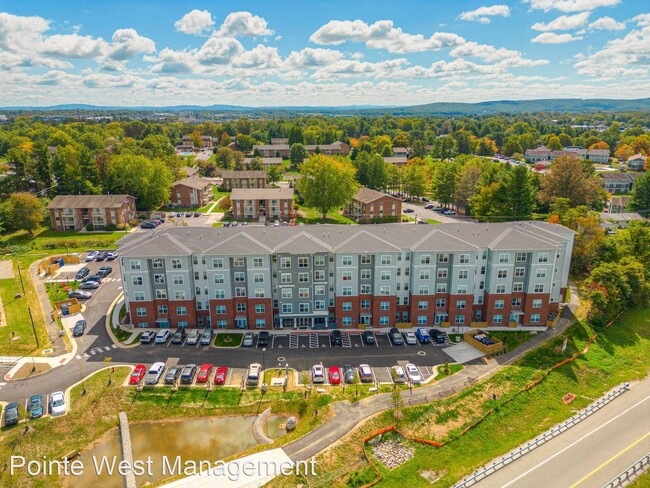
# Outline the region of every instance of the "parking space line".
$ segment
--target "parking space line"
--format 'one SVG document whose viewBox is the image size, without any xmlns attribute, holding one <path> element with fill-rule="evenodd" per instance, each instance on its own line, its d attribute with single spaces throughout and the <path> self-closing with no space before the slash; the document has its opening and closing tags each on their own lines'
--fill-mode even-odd
<svg viewBox="0 0 650 488">
<path fill-rule="evenodd" d="M 319 348 L 319 343 L 318 334 L 314 333 L 310 333 L 309 336 L 309 347 L 312 348 Z"/>
<path fill-rule="evenodd" d="M 341 335 L 342 341 L 342 347 L 347 348 L 351 348 L 352 346 L 350 335 L 349 333 L 347 334 L 343 334 Z"/>
<path fill-rule="evenodd" d="M 292 332 L 289 336 L 289 348 L 292 349 L 297 349 L 299 346 L 299 338 L 297 334 L 293 333 Z"/>
</svg>

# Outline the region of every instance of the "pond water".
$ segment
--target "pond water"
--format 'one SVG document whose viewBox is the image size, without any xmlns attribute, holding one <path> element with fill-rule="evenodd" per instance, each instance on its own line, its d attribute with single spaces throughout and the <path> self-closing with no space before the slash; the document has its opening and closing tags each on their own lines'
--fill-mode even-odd
<svg viewBox="0 0 650 488">
<path fill-rule="evenodd" d="M 135 423 L 130 425 L 130 431 L 134 461 L 151 459 L 152 475 L 135 476 L 138 488 L 146 483 L 160 480 L 168 476 L 163 476 L 163 457 L 166 457 L 170 466 L 175 462 L 176 456 L 180 456 L 181 463 L 188 461 L 216 461 L 258 445 L 251 431 L 255 416 L 193 419 L 165 422 Z M 119 430 L 114 429 L 79 457 L 84 466 L 83 475 L 66 479 L 68 485 L 77 488 L 123 488 L 123 477 L 117 473 L 117 467 L 122 458 Z M 267 421 L 267 435 L 274 439 L 286 433 L 279 426 L 285 422 L 286 418 L 281 416 L 271 416 Z M 109 475 L 108 468 L 114 463 L 113 475 Z"/>
</svg>

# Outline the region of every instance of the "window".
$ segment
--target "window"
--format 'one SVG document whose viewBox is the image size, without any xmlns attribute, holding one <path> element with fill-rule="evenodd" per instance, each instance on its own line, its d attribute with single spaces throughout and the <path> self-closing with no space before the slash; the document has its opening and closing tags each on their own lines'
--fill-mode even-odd
<svg viewBox="0 0 650 488">
<path fill-rule="evenodd" d="M 445 308 L 446 306 L 446 299 L 437 299 L 436 302 L 436 307 L 439 308 Z"/>
<path fill-rule="evenodd" d="M 324 295 L 325 293 L 325 286 L 323 285 L 315 285 L 314 288 L 314 294 L 317 295 Z"/>
<path fill-rule="evenodd" d="M 417 321 L 418 325 L 426 325 L 427 323 L 427 316 L 418 316 Z"/>
<path fill-rule="evenodd" d="M 546 269 L 541 268 L 536 270 L 536 278 L 546 278 Z"/>
<path fill-rule="evenodd" d="M 264 298 L 265 296 L 265 290 L 262 288 L 256 288 L 254 291 L 254 297 L 257 298 Z"/>
<path fill-rule="evenodd" d="M 367 269 L 362 269 L 361 272 L 361 278 L 362 280 L 366 280 L 371 279 L 371 270 Z"/>
<path fill-rule="evenodd" d="M 362 264 L 371 264 L 371 255 L 362 255 L 360 258 L 361 265 Z"/>
<path fill-rule="evenodd" d="M 238 297 L 245 297 L 247 296 L 246 289 L 245 287 L 239 287 L 235 288 L 235 296 Z"/>
<path fill-rule="evenodd" d="M 428 302 L 426 301 L 419 301 L 418 304 L 418 310 L 427 310 L 428 308 Z"/>
<path fill-rule="evenodd" d="M 184 306 L 180 306 L 176 307 L 176 314 L 179 315 L 186 315 L 187 313 L 186 307 Z"/>
<path fill-rule="evenodd" d="M 517 267 L 519 268 L 515 268 L 515 272 L 514 276 L 518 278 L 524 277 L 525 273 L 525 268 L 521 267 Z"/>
<path fill-rule="evenodd" d="M 143 284 L 143 280 L 142 276 L 132 276 L 132 284 L 136 286 L 144 285 Z"/>
<path fill-rule="evenodd" d="M 307 268 L 309 265 L 309 258 L 307 257 L 299 257 L 298 260 L 298 267 L 301 268 Z"/>
<path fill-rule="evenodd" d="M 523 283 L 514 283 L 513 286 L 513 292 L 522 292 L 523 290 Z"/>
<path fill-rule="evenodd" d="M 325 270 L 315 270 L 314 273 L 314 280 L 317 281 L 325 281 Z"/>
<path fill-rule="evenodd" d="M 140 317 L 145 316 L 147 315 L 147 311 L 146 308 L 140 307 L 136 309 L 136 315 Z"/>
<path fill-rule="evenodd" d="M 507 278 L 508 273 L 507 270 L 503 269 L 501 269 L 497 271 L 497 278 L 499 279 L 503 279 Z"/>
<path fill-rule="evenodd" d="M 234 275 L 234 281 L 238 283 L 244 282 L 245 280 L 245 273 L 243 272 L 235 272 Z"/>
<path fill-rule="evenodd" d="M 537 293 L 543 293 L 544 291 L 544 284 L 539 284 L 539 283 L 534 285 L 534 292 Z"/>
<path fill-rule="evenodd" d="M 224 274 L 215 274 L 214 277 L 214 283 L 217 284 L 221 284 L 225 283 L 225 281 Z"/>
<path fill-rule="evenodd" d="M 391 272 L 389 271 L 381 271 L 380 279 L 383 281 L 387 281 L 391 280 Z"/>
<path fill-rule="evenodd" d="M 380 295 L 390 295 L 390 286 L 380 286 Z"/>
<path fill-rule="evenodd" d="M 325 310 L 325 300 L 315 300 L 314 303 L 314 310 L 317 311 L 321 311 Z"/>
<path fill-rule="evenodd" d="M 224 305 L 217 305 L 215 310 L 216 314 L 226 314 L 226 306 Z"/>
<path fill-rule="evenodd" d="M 292 282 L 292 278 L 290 273 L 281 273 L 281 283 L 286 284 L 287 284 Z"/>
<path fill-rule="evenodd" d="M 438 283 L 436 286 L 436 293 L 447 293 L 447 284 L 445 283 Z"/>
<path fill-rule="evenodd" d="M 419 273 L 419 279 L 422 280 L 429 280 L 430 278 L 430 271 L 428 270 L 420 270 Z"/>
<path fill-rule="evenodd" d="M 480 281 L 479 284 L 479 290 L 483 290 L 485 285 L 485 282 L 484 281 Z"/>
<path fill-rule="evenodd" d="M 534 299 L 532 302 L 532 308 L 541 308 L 542 306 L 542 299 Z"/>
<path fill-rule="evenodd" d="M 223 259 L 221 258 L 213 258 L 212 261 L 212 267 L 215 268 L 223 268 Z"/>
<path fill-rule="evenodd" d="M 265 328 L 266 326 L 266 320 L 262 318 L 258 318 L 257 320 L 256 318 L 256 328 Z"/>
<path fill-rule="evenodd" d="M 245 259 L 242 257 L 237 257 L 233 258 L 233 266 L 236 267 L 244 267 L 245 265 Z"/>
<path fill-rule="evenodd" d="M 350 317 L 343 317 L 342 320 L 342 325 L 345 326 L 351 326 L 352 324 L 352 318 Z"/>
<path fill-rule="evenodd" d="M 257 283 L 263 283 L 264 281 L 264 277 L 263 273 L 255 273 L 254 276 L 254 282 Z"/>
<path fill-rule="evenodd" d="M 309 298 L 309 288 L 300 288 L 299 291 L 299 298 Z"/>
<path fill-rule="evenodd" d="M 511 304 L 513 307 L 517 307 L 521 306 L 521 298 L 513 298 L 511 302 Z"/>
<path fill-rule="evenodd" d="M 503 309 L 505 301 L 503 300 L 495 300 L 494 304 L 494 308 L 497 309 Z"/>
<path fill-rule="evenodd" d="M 504 284 L 500 284 L 496 285 L 496 293 L 498 294 L 502 294 L 506 293 L 506 285 Z"/>
<path fill-rule="evenodd" d="M 466 300 L 458 300 L 456 303 L 456 309 L 459 310 L 464 310 L 466 307 Z"/>
<path fill-rule="evenodd" d="M 382 255 L 381 258 L 381 264 L 384 265 L 390 265 L 391 263 L 391 256 L 389 255 Z"/>
<path fill-rule="evenodd" d="M 499 324 L 503 322 L 503 315 L 501 314 L 494 314 L 493 317 L 493 323 L 495 324 Z"/>
<path fill-rule="evenodd" d="M 281 293 L 282 298 L 287 299 L 288 299 L 292 298 L 292 289 L 290 288 L 282 288 Z"/>
<path fill-rule="evenodd" d="M 292 313 L 292 304 L 283 303 L 281 309 L 282 313 Z"/>
<path fill-rule="evenodd" d="M 446 269 L 439 269 L 437 272 L 437 278 L 440 279 L 446 279 L 448 275 L 448 270 Z"/>
<path fill-rule="evenodd" d="M 380 325 L 389 325 L 389 317 L 387 316 L 380 316 L 379 321 Z"/>
<path fill-rule="evenodd" d="M 282 257 L 284 258 L 281 258 L 281 268 L 290 268 L 291 266 L 291 258 L 286 257 Z"/>
<path fill-rule="evenodd" d="M 418 294 L 421 295 L 428 295 L 429 293 L 429 286 L 427 285 L 419 285 L 418 290 Z"/>
<path fill-rule="evenodd" d="M 321 255 L 318 255 L 314 257 L 314 265 L 317 266 L 324 266 L 325 264 L 325 256 Z"/>
<path fill-rule="evenodd" d="M 263 266 L 263 258 L 259 257 L 255 257 L 257 258 L 253 258 L 253 267 L 256 268 L 262 268 Z"/>
<path fill-rule="evenodd" d="M 457 285 L 457 294 L 466 294 L 468 289 L 467 285 Z"/>
<path fill-rule="evenodd" d="M 140 270 L 141 268 L 141 262 L 138 260 L 130 260 L 130 269 L 133 270 Z"/>
<path fill-rule="evenodd" d="M 467 279 L 468 277 L 468 270 L 459 270 L 458 274 L 458 278 L 461 279 Z"/>
<path fill-rule="evenodd" d="M 352 256 L 343 256 L 342 259 L 342 265 L 347 266 L 351 266 L 352 264 Z"/>
<path fill-rule="evenodd" d="M 499 263 L 509 263 L 509 261 L 510 255 L 506 253 L 502 253 L 500 254 L 499 255 Z"/>
<path fill-rule="evenodd" d="M 487 274 L 486 273 L 486 266 L 481 266 L 480 274 L 483 275 Z"/>
<path fill-rule="evenodd" d="M 156 297 L 156 299 L 166 299 L 167 297 L 167 290 L 163 289 L 158 289 L 155 291 Z"/>
<path fill-rule="evenodd" d="M 526 253 L 521 252 L 517 252 L 516 255 L 516 262 L 525 262 L 526 260 Z"/>
<path fill-rule="evenodd" d="M 479 304 L 483 304 L 484 299 L 483 295 L 481 295 L 477 297 L 477 302 L 475 303 Z"/>
<path fill-rule="evenodd" d="M 447 254 L 439 254 L 438 257 L 438 263 L 448 263 L 449 261 L 449 255 Z"/>
<path fill-rule="evenodd" d="M 182 267 L 182 263 L 181 259 L 172 259 L 171 261 L 172 269 L 181 269 Z"/>
<path fill-rule="evenodd" d="M 144 292 L 134 292 L 134 300 L 137 301 L 145 301 L 145 296 Z"/>
<path fill-rule="evenodd" d="M 462 264 L 469 264 L 469 254 L 460 254 L 459 257 L 459 263 Z"/>
<path fill-rule="evenodd" d="M 352 309 L 352 302 L 343 302 L 342 305 L 342 310 L 345 311 L 351 311 Z"/>
<path fill-rule="evenodd" d="M 163 268 L 163 260 L 159 258 L 158 259 L 154 259 L 152 262 L 152 268 Z"/>
<path fill-rule="evenodd" d="M 167 314 L 168 312 L 168 306 L 166 305 L 158 305 L 158 313 L 161 314 Z"/>
<path fill-rule="evenodd" d="M 183 300 L 186 298 L 185 295 L 185 291 L 181 290 L 178 290 L 174 292 L 174 299 L 177 300 Z"/>
<path fill-rule="evenodd" d="M 351 296 L 352 294 L 352 287 L 343 287 L 342 290 L 342 295 L 345 296 Z"/>
<path fill-rule="evenodd" d="M 173 278 L 173 284 L 176 285 L 183 285 L 184 283 L 184 279 L 182 275 L 174 275 Z"/>
<path fill-rule="evenodd" d="M 460 325 L 465 323 L 465 316 L 463 315 L 456 315 L 455 318 L 455 323 L 456 325 Z"/>
<path fill-rule="evenodd" d="M 342 280 L 345 281 L 351 281 L 352 277 L 352 272 L 350 271 L 343 271 L 342 274 Z"/>
<path fill-rule="evenodd" d="M 165 275 L 161 274 L 155 274 L 154 277 L 154 283 L 157 284 L 164 284 L 165 282 Z"/>
<path fill-rule="evenodd" d="M 385 301 L 381 301 L 383 302 L 380 302 L 380 310 L 389 310 L 390 308 L 390 302 Z"/>
<path fill-rule="evenodd" d="M 360 308 L 363 309 L 369 309 L 370 307 L 370 300 L 365 299 L 360 301 Z"/>
<path fill-rule="evenodd" d="M 531 323 L 539 323 L 541 320 L 541 315 L 539 314 L 531 314 Z"/>
<path fill-rule="evenodd" d="M 225 297 L 225 290 L 223 289 L 216 289 L 214 298 L 219 299 L 224 299 Z"/>
<path fill-rule="evenodd" d="M 372 292 L 371 285 L 369 284 L 362 284 L 360 287 L 360 293 L 363 294 L 371 294 Z"/>
<path fill-rule="evenodd" d="M 538 256 L 538 262 L 541 263 L 547 263 L 549 259 L 549 253 L 540 253 Z"/>
<path fill-rule="evenodd" d="M 431 264 L 431 256 L 429 255 L 421 255 L 420 258 L 420 264 L 422 265 L 426 265 Z"/>
<path fill-rule="evenodd" d="M 236 307 L 237 312 L 246 312 L 246 303 L 238 303 L 237 302 Z"/>
<path fill-rule="evenodd" d="M 299 279 L 299 283 L 305 283 L 309 282 L 309 273 L 306 273 L 302 272 L 304 273 L 299 273 L 298 277 Z"/>
<path fill-rule="evenodd" d="M 225 320 L 217 320 L 217 328 L 223 329 L 227 328 L 227 321 Z"/>
</svg>

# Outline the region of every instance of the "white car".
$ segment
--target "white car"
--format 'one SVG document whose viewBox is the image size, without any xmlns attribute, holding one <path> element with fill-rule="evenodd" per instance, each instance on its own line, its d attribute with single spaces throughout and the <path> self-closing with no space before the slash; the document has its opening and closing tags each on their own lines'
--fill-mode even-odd
<svg viewBox="0 0 650 488">
<path fill-rule="evenodd" d="M 174 211 L 170 211 L 168 215 L 168 217 L 172 218 L 176 216 L 176 213 Z"/>
<path fill-rule="evenodd" d="M 408 377 L 413 384 L 417 384 L 421 383 L 422 379 L 420 372 L 414 364 L 409 363 L 405 367 L 406 373 Z"/>
<path fill-rule="evenodd" d="M 391 368 L 391 376 L 395 384 L 396 383 L 405 383 L 406 381 L 406 376 L 402 367 L 396 365 Z"/>
<path fill-rule="evenodd" d="M 162 330 L 156 333 L 155 339 L 155 343 L 158 344 L 162 344 L 166 343 L 169 338 L 170 338 L 171 334 L 170 330 L 166 329 L 167 330 Z"/>
<path fill-rule="evenodd" d="M 321 384 L 325 382 L 324 366 L 320 365 L 314 365 L 312 368 L 312 382 L 315 384 Z"/>
<path fill-rule="evenodd" d="M 144 379 L 144 383 L 147 385 L 153 385 L 157 384 L 165 368 L 165 363 L 161 362 L 156 362 L 151 366 Z"/>
<path fill-rule="evenodd" d="M 89 251 L 85 259 L 86 262 L 89 262 L 94 261 L 98 254 L 98 252 L 96 251 Z"/>
<path fill-rule="evenodd" d="M 51 415 L 57 416 L 65 414 L 67 409 L 65 399 L 64 393 L 62 391 L 58 391 L 50 394 L 50 404 L 49 404 Z"/>
<path fill-rule="evenodd" d="M 416 345 L 418 344 L 416 336 L 414 332 L 412 331 L 407 331 L 404 333 L 405 341 L 408 345 Z"/>
</svg>

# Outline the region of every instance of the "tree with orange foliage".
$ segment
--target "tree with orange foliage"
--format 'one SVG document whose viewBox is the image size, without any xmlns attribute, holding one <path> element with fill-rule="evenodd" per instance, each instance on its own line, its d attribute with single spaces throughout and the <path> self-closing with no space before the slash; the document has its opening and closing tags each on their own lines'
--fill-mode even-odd
<svg viewBox="0 0 650 488">
<path fill-rule="evenodd" d="M 627 161 L 631 156 L 635 154 L 634 150 L 630 145 L 624 144 L 623 144 L 616 150 L 615 154 L 616 158 L 620 161 Z"/>
<path fill-rule="evenodd" d="M 591 150 L 609 150 L 610 148 L 609 144 L 603 141 L 590 145 L 588 149 Z"/>
</svg>

